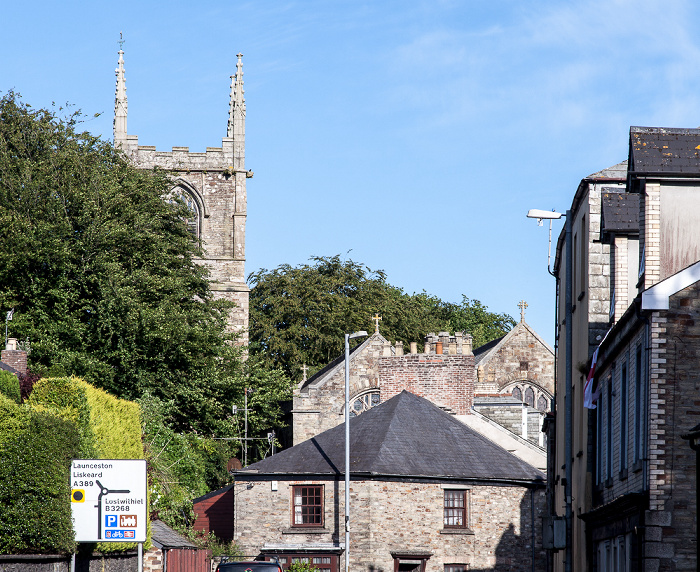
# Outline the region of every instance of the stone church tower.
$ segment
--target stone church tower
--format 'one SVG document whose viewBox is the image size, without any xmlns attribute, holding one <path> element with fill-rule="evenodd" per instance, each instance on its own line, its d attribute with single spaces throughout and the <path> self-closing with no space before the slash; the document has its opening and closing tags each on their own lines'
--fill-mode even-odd
<svg viewBox="0 0 700 572">
<path fill-rule="evenodd" d="M 201 239 L 205 252 L 202 262 L 210 268 L 214 296 L 235 302 L 236 306 L 229 318 L 231 330 L 240 333 L 239 343 L 246 345 L 248 338 L 249 289 L 245 282 L 246 180 L 254 174 L 245 170 L 245 125 L 246 109 L 243 86 L 242 54 L 238 54 L 236 75 L 231 77 L 230 100 L 227 133 L 219 147 L 207 147 L 204 153 L 190 152 L 188 147 L 173 147 L 171 151 L 157 151 L 155 146 L 139 145 L 138 136 L 127 133 L 127 102 L 123 53 L 120 48 L 116 79 L 114 130 L 114 144 L 125 152 L 137 167 L 145 169 L 160 167 L 170 174 L 174 184 L 169 194 L 180 196 L 193 212 L 193 216 L 187 222 L 192 234 Z"/>
</svg>

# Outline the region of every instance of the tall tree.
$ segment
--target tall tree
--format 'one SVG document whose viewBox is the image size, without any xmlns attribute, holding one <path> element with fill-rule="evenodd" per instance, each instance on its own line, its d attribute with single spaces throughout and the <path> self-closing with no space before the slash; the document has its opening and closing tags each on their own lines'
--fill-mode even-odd
<svg viewBox="0 0 700 572">
<path fill-rule="evenodd" d="M 409 295 L 400 288 L 388 284 L 384 271 L 374 271 L 362 264 L 336 256 L 312 257 L 309 263 L 294 267 L 286 264 L 272 270 L 262 269 L 249 275 L 250 295 L 250 330 L 251 350 L 269 367 L 281 367 L 292 379 L 299 379 L 302 364 L 309 366 L 312 374 L 342 352 L 344 333 L 363 329 L 372 331 L 372 315 L 377 312 L 382 316 L 381 333 L 392 341 L 419 341 L 429 332 L 466 330 L 474 336 L 475 347 L 507 333 L 515 323 L 509 315 L 491 313 L 480 302 L 463 297 L 461 304 L 446 303 L 434 296 L 423 293 Z"/>
<path fill-rule="evenodd" d="M 46 109 L 33 109 L 12 92 L 0 99 L 0 308 L 15 308 L 11 334 L 31 344 L 30 365 L 33 370 L 56 375 L 76 374 L 122 398 L 135 399 L 146 391 L 173 404 L 173 417 L 179 427 L 213 430 L 226 426 L 231 404 L 238 399 L 245 375 L 232 336 L 226 333 L 226 316 L 231 304 L 213 299 L 206 268 L 195 261 L 203 253 L 183 222 L 189 213 L 185 204 L 163 200 L 171 183 L 164 172 L 138 170 L 107 142 L 79 130 L 80 115 L 61 116 Z"/>
</svg>

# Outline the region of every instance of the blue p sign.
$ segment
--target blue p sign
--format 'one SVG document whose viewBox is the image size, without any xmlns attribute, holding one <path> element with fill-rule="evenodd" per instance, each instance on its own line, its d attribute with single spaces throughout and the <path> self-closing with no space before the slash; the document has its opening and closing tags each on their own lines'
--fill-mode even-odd
<svg viewBox="0 0 700 572">
<path fill-rule="evenodd" d="M 117 527 L 118 525 L 117 519 L 117 515 L 106 515 L 105 518 L 105 526 L 108 527 Z"/>
</svg>

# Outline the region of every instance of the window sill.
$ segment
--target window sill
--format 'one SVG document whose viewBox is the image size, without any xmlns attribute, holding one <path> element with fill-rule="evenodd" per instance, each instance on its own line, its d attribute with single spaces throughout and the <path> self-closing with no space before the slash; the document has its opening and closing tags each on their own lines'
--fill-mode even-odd
<svg viewBox="0 0 700 572">
<path fill-rule="evenodd" d="M 445 528 L 440 531 L 440 534 L 455 535 L 474 535 L 474 533 L 471 529 L 467 528 Z"/>
<path fill-rule="evenodd" d="M 611 478 L 607 478 L 604 484 L 605 488 L 609 488 L 612 487 L 613 483 L 613 479 Z"/>
<path fill-rule="evenodd" d="M 632 468 L 633 472 L 639 472 L 643 467 L 643 462 L 642 460 L 638 460 L 633 463 Z"/>
<path fill-rule="evenodd" d="M 619 472 L 619 480 L 622 481 L 627 479 L 628 477 L 628 472 L 627 468 L 623 469 Z"/>
<path fill-rule="evenodd" d="M 282 530 L 282 534 L 326 534 L 331 532 L 329 529 L 320 527 L 300 527 L 296 528 L 288 528 Z"/>
</svg>

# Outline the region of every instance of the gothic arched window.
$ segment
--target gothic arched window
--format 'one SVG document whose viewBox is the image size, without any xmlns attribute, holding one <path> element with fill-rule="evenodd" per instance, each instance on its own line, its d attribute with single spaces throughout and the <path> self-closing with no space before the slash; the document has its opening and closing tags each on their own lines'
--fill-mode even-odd
<svg viewBox="0 0 700 572">
<path fill-rule="evenodd" d="M 373 390 L 355 397 L 350 404 L 350 417 L 354 417 L 371 408 L 379 404 L 380 402 L 380 394 L 378 390 Z"/>
<path fill-rule="evenodd" d="M 176 186 L 171 193 L 171 197 L 176 197 L 180 199 L 191 212 L 191 216 L 187 217 L 185 221 L 189 230 L 195 238 L 200 238 L 200 222 L 201 220 L 199 204 L 191 192 L 182 186 Z"/>
<path fill-rule="evenodd" d="M 524 395 L 524 403 L 531 407 L 534 407 L 535 400 L 533 388 L 529 387 L 525 390 Z"/>
<path fill-rule="evenodd" d="M 545 396 L 541 394 L 537 401 L 537 409 L 542 412 L 546 412 L 548 408 L 547 405 L 547 400 Z"/>
<path fill-rule="evenodd" d="M 522 393 L 520 389 L 521 388 L 515 387 L 512 391 L 512 395 L 514 398 L 522 401 Z"/>
</svg>

